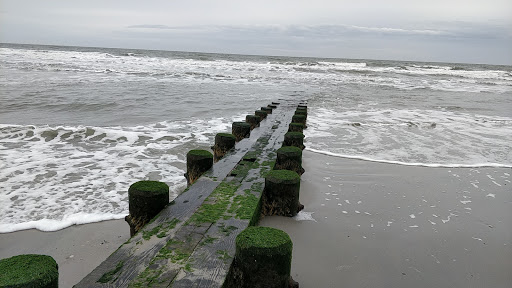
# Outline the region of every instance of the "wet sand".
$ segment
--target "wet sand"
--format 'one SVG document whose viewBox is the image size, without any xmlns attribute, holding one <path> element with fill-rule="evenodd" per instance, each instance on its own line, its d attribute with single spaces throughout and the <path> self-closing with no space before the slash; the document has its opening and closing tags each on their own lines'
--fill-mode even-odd
<svg viewBox="0 0 512 288">
<path fill-rule="evenodd" d="M 306 171 L 301 182 L 301 202 L 306 206 L 302 217 L 310 213 L 316 221 L 267 216 L 259 225 L 280 228 L 290 234 L 294 244 L 292 274 L 302 287 L 430 287 L 512 287 L 512 216 L 511 169 L 499 168 L 437 168 L 411 167 L 339 158 L 304 151 L 303 160 Z M 0 234 L 0 259 L 16 255 L 30 253 L 52 255 L 59 265 L 60 287 L 72 287 L 97 266 L 129 238 L 129 228 L 123 219 L 70 227 L 56 232 L 44 232 L 29 230 Z"/>
<path fill-rule="evenodd" d="M 259 225 L 280 228 L 290 234 L 294 244 L 292 267 L 292 275 L 302 288 L 313 287 L 489 287 L 501 288 L 512 287 L 512 176 L 512 168 L 437 168 L 415 167 L 386 164 L 340 158 L 304 151 L 303 164 L 306 171 L 301 182 L 301 201 L 305 206 L 304 211 L 311 214 L 315 221 L 299 220 L 281 217 L 266 217 Z"/>
<path fill-rule="evenodd" d="M 4 234 L 0 234 L 0 259 L 7 258 L 15 255 L 24 254 L 43 254 L 52 256 L 59 265 L 59 286 L 64 288 L 71 287 L 77 283 L 103 261 L 123 243 L 129 238 L 129 225 L 123 220 L 114 220 L 97 223 L 73 226 L 54 232 L 43 232 L 33 229 Z"/>
</svg>

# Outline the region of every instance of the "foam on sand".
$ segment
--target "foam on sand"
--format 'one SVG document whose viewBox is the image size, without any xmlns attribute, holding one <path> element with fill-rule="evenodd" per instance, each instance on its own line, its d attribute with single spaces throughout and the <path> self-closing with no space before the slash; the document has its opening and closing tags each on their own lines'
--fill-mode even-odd
<svg viewBox="0 0 512 288">
<path fill-rule="evenodd" d="M 47 126 L 23 125 L 0 125 L 0 182 L 2 186 L 0 218 L 0 233 L 33 228 L 43 231 L 54 231 L 73 225 L 122 218 L 128 213 L 127 191 L 131 184 L 140 180 L 154 180 L 166 182 L 170 187 L 172 199 L 187 186 L 184 175 L 186 152 L 196 147 L 208 147 L 213 136 L 217 132 L 229 130 L 232 119 L 218 118 L 209 120 L 201 119 L 173 122 L 163 122 L 145 126 L 123 127 Z"/>
</svg>

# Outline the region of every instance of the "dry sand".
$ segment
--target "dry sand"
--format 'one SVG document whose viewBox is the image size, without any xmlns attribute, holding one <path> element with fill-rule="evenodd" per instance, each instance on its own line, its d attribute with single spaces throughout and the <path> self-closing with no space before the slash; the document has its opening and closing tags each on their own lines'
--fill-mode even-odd
<svg viewBox="0 0 512 288">
<path fill-rule="evenodd" d="M 71 287 L 77 283 L 103 261 L 123 243 L 129 238 L 129 225 L 123 220 L 115 220 L 97 223 L 73 226 L 54 232 L 42 232 L 34 229 L 21 231 L 12 233 L 0 234 L 0 259 L 7 258 L 15 255 L 24 254 L 43 254 L 52 256 L 59 265 L 59 287 L 65 288 Z"/>
<path fill-rule="evenodd" d="M 303 157 L 305 171 L 301 184 L 301 202 L 316 221 L 303 221 L 282 217 L 266 217 L 259 225 L 280 228 L 290 234 L 294 244 L 292 275 L 300 284 L 300 288 L 315 287 L 408 287 L 482 287 L 505 288 L 512 287 L 512 216 L 511 169 L 506 168 L 438 168 L 412 167 L 332 157 L 305 151 Z"/>
</svg>

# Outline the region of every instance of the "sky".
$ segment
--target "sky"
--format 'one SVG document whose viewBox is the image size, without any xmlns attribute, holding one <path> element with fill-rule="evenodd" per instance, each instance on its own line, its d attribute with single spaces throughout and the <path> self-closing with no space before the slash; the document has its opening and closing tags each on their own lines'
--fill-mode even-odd
<svg viewBox="0 0 512 288">
<path fill-rule="evenodd" d="M 499 64 L 512 65 L 512 0 L 432 0 L 426 1 L 404 0 L 371 1 L 367 0 L 334 0 L 330 1 L 274 0 L 247 1 L 241 0 L 154 0 L 146 1 L 88 0 L 0 0 L 0 42 L 11 43 L 126 48 L 261 55 L 323 57 L 440 62 Z"/>
</svg>

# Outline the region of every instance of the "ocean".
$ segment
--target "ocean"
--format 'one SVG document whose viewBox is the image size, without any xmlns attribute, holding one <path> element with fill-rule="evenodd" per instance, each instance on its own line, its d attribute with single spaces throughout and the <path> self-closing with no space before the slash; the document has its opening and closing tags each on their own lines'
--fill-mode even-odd
<svg viewBox="0 0 512 288">
<path fill-rule="evenodd" d="M 127 190 L 132 183 L 141 180 L 159 180 L 169 184 L 173 198 L 185 189 L 185 155 L 191 149 L 209 149 L 217 132 L 230 132 L 232 121 L 241 121 L 261 107 L 279 99 L 307 100 L 309 109 L 305 143 L 308 150 L 330 156 L 404 165 L 435 167 L 512 167 L 512 66 L 392 61 L 359 59 L 333 59 L 238 55 L 100 48 L 0 44 L 0 204 L 0 233 L 34 228 L 43 231 L 54 231 L 73 225 L 123 218 L 128 213 Z"/>
</svg>

